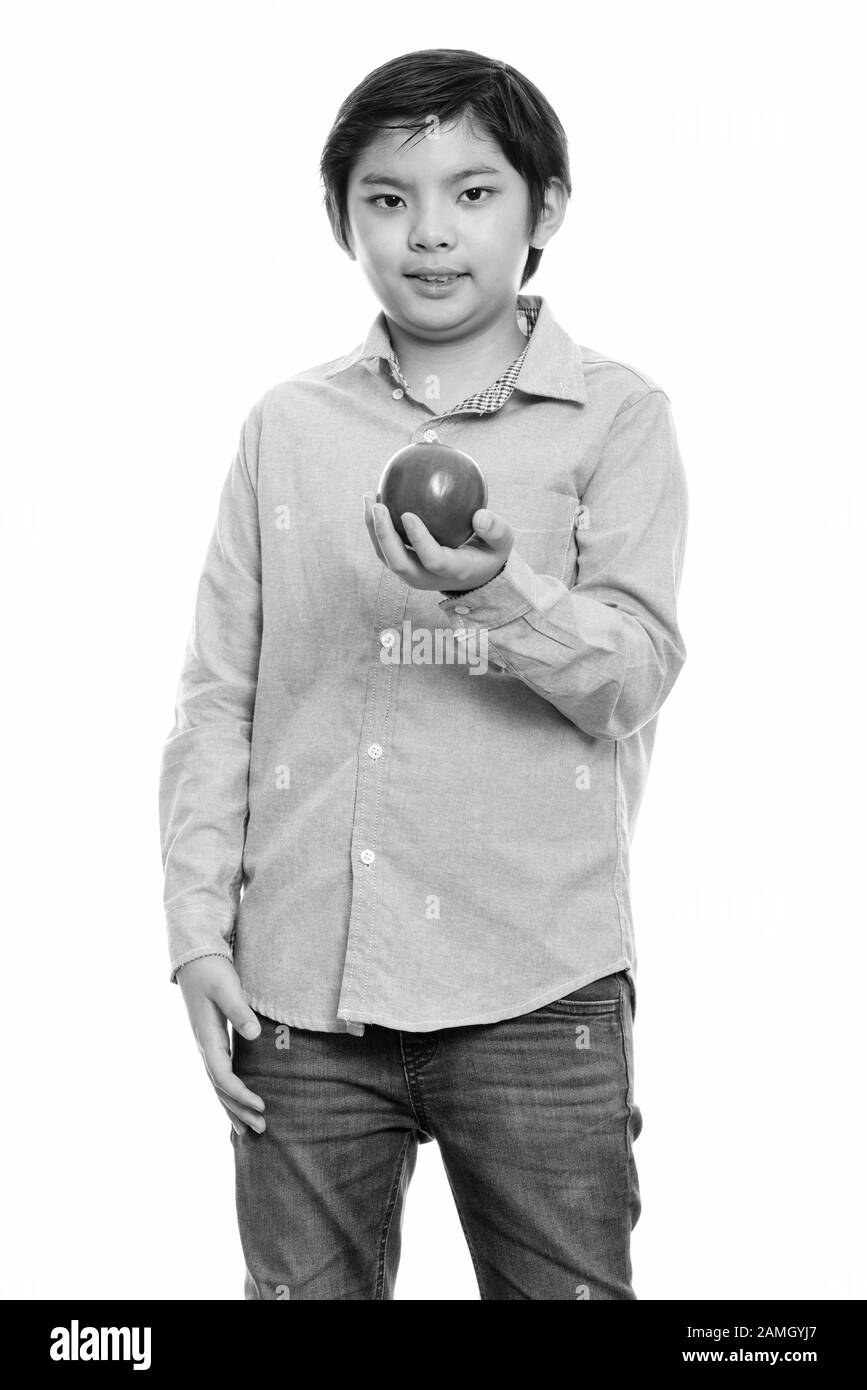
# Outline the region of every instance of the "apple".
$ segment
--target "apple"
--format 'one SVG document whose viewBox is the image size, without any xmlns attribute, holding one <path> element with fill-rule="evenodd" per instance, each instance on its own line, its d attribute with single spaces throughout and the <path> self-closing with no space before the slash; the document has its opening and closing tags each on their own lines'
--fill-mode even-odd
<svg viewBox="0 0 867 1390">
<path fill-rule="evenodd" d="M 422 442 L 402 447 L 387 461 L 379 481 L 376 500 L 386 505 L 398 535 L 412 549 L 401 520 L 402 512 L 410 511 L 419 516 L 438 544 L 457 549 L 473 537 L 472 518 L 475 511 L 487 505 L 488 491 L 484 475 L 475 460 L 465 452 L 441 442 Z"/>
</svg>

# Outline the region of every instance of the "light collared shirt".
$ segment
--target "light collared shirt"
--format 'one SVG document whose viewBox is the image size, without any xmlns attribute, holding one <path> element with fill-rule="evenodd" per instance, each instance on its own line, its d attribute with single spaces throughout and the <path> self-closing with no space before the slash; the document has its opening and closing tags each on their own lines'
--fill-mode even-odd
<svg viewBox="0 0 867 1390">
<path fill-rule="evenodd" d="M 658 714 L 687 657 L 676 613 L 687 531 L 687 485 L 667 394 L 644 372 L 571 340 L 542 297 L 518 295 L 515 312 L 530 337 L 522 355 L 493 386 L 444 413 L 403 383 L 383 312 L 354 351 L 271 386 L 249 409 L 220 497 L 160 769 L 159 810 L 171 972 L 208 953 L 232 959 L 250 1007 L 291 1027 L 361 1034 L 368 1023 L 415 1032 L 494 1021 L 531 1011 L 607 974 L 626 969 L 633 987 L 637 960 L 629 888 L 629 847 L 647 778 Z M 385 462 L 401 447 L 435 437 L 474 457 L 488 480 L 488 507 L 511 524 L 516 539 L 503 571 L 487 583 L 455 598 L 409 586 L 377 558 L 365 525 L 362 493 L 376 490 Z"/>
</svg>

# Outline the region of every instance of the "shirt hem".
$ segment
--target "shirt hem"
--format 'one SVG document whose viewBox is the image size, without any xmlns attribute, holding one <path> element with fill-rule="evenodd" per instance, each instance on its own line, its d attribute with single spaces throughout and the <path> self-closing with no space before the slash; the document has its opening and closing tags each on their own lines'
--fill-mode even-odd
<svg viewBox="0 0 867 1390">
<path fill-rule="evenodd" d="M 386 1012 L 363 1013 L 359 1010 L 342 1010 L 331 1021 L 313 1020 L 266 999 L 245 992 L 248 1004 L 255 1011 L 276 1022 L 304 1030 L 333 1033 L 347 1033 L 349 1023 L 379 1026 L 406 1032 L 428 1032 L 448 1028 L 499 1022 L 531 1012 L 610 974 L 625 971 L 634 985 L 634 962 L 621 955 L 613 964 L 601 967 L 536 994 L 527 1002 L 498 1007 L 470 1017 L 437 1018 L 431 1021 L 415 1020 L 410 1021 Z"/>
</svg>

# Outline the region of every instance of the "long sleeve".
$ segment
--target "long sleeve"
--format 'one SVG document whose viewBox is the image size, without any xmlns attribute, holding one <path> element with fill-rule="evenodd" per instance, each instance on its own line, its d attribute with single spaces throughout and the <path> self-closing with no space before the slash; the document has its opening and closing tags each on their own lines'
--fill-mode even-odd
<svg viewBox="0 0 867 1390">
<path fill-rule="evenodd" d="M 162 749 L 159 782 L 159 811 L 165 906 L 171 964 L 170 982 L 176 982 L 176 970 L 187 961 L 213 953 L 232 959 L 232 938 L 243 873 L 243 855 L 248 815 L 248 789 L 252 724 L 262 632 L 261 555 L 256 486 L 250 470 L 257 465 L 258 443 L 255 415 L 252 411 L 242 427 L 237 453 L 222 486 L 217 517 L 198 586 L 193 620 L 187 642 L 176 698 L 174 725 Z"/>
<path fill-rule="evenodd" d="M 667 394 L 656 386 L 628 398 L 614 416 L 603 450 L 581 497 L 581 517 L 577 526 L 578 580 L 571 589 L 553 576 L 536 574 L 514 548 L 503 571 L 483 587 L 440 604 L 453 627 L 487 629 L 489 653 L 588 735 L 611 740 L 630 737 L 658 713 L 686 660 L 686 648 L 678 626 L 677 608 L 687 531 L 688 497 L 687 484 Z"/>
</svg>

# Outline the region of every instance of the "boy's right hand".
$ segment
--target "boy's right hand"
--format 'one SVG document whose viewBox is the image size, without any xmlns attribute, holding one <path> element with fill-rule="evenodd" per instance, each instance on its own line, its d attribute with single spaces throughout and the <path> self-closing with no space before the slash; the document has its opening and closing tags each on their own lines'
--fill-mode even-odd
<svg viewBox="0 0 867 1390">
<path fill-rule="evenodd" d="M 257 1037 L 261 1029 L 255 1014 L 245 1001 L 239 978 L 232 963 L 225 957 L 213 955 L 198 958 L 181 966 L 177 973 L 177 980 L 183 993 L 191 1024 L 211 1081 L 236 1133 L 242 1135 L 249 1127 L 260 1133 L 265 1129 L 264 1102 L 241 1081 L 233 1071 L 226 1025 L 227 1021 L 247 1038 Z"/>
</svg>

